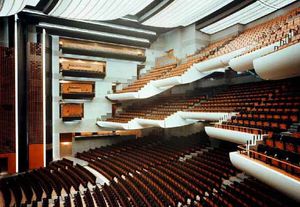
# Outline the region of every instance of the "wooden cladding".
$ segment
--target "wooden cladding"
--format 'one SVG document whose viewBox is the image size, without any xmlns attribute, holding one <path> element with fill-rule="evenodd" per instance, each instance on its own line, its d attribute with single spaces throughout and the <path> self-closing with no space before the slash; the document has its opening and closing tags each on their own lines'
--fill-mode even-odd
<svg viewBox="0 0 300 207">
<path fill-rule="evenodd" d="M 61 117 L 63 121 L 67 121 L 80 120 L 84 117 L 84 104 L 82 103 L 61 103 L 60 106 L 60 117 Z"/>
<path fill-rule="evenodd" d="M 28 134 L 29 144 L 43 144 L 43 80 L 42 59 L 41 44 L 37 43 L 28 43 L 27 47 L 28 57 L 27 62 L 28 94 L 27 99 L 28 129 Z"/>
<path fill-rule="evenodd" d="M 105 78 L 106 64 L 105 62 L 97 61 L 84 60 L 68 58 L 61 58 L 60 61 L 60 69 L 62 73 L 63 76 L 83 77 L 98 78 Z"/>
<path fill-rule="evenodd" d="M 97 42 L 78 40 L 62 38 L 60 40 L 60 47 L 62 50 L 63 54 L 72 54 L 92 56 L 108 58 L 120 59 L 129 60 L 142 61 L 142 62 L 146 60 L 145 53 L 145 49 L 144 49 L 117 44 L 105 43 L 101 42 Z"/>
<path fill-rule="evenodd" d="M 15 153 L 15 79 L 14 56 L 14 49 L 0 46 L 0 127 L 1 131 L 0 136 L 0 154 L 7 153 Z"/>
<path fill-rule="evenodd" d="M 60 84 L 60 92 L 63 99 L 91 99 L 95 97 L 95 82 L 79 81 L 61 81 Z"/>
<path fill-rule="evenodd" d="M 155 67 L 161 67 L 172 64 L 178 64 L 179 60 L 174 54 L 174 50 L 172 49 L 168 51 L 167 51 L 165 55 L 158 57 L 155 59 Z"/>
<path fill-rule="evenodd" d="M 97 138 L 113 136 L 127 136 L 132 135 L 136 136 L 140 135 L 141 131 L 139 130 L 118 130 L 114 131 L 107 131 L 89 132 L 77 132 L 73 135 L 75 135 L 75 139 L 82 138 Z"/>
</svg>

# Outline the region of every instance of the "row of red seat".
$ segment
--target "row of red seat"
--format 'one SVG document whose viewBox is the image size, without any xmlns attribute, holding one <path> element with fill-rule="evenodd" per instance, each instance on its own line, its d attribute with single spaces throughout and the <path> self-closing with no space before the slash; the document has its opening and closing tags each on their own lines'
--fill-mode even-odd
<svg viewBox="0 0 300 207">
<path fill-rule="evenodd" d="M 108 206 L 144 206 L 148 207 L 157 206 L 177 206 L 181 204 L 189 206 L 235 206 L 239 205 L 250 206 L 256 205 L 260 206 L 267 205 L 264 201 L 268 200 L 270 206 L 279 206 L 294 202 L 278 192 L 251 178 L 229 186 L 224 186 L 223 181 L 237 174 L 238 170 L 233 167 L 229 159 L 228 152 L 236 147 L 212 148 L 207 141 L 201 141 L 201 137 L 197 135 L 190 137 L 172 138 L 169 140 L 162 140 L 162 137 L 153 138 L 149 137 L 117 144 L 111 146 L 98 148 L 77 154 L 78 158 L 85 159 L 95 169 L 110 180 L 110 184 L 103 187 L 102 191 L 105 191 L 104 196 Z M 261 194 L 259 197 L 251 190 L 253 186 L 250 181 L 262 186 L 265 189 L 270 189 L 266 192 L 259 190 Z M 284 202 L 273 195 L 279 195 L 286 199 Z M 248 202 L 246 203 L 241 200 L 241 195 Z M 245 186 L 246 190 L 241 187 L 239 186 Z M 96 166 L 92 163 L 98 163 Z M 192 157 L 190 153 L 194 153 Z"/>
<path fill-rule="evenodd" d="M 291 170 L 284 164 L 279 164 L 277 160 L 282 160 L 283 161 L 294 165 L 294 169 L 300 169 L 299 151 L 300 143 L 296 136 L 292 134 L 300 132 L 298 125 L 300 116 L 300 91 L 298 85 L 299 78 L 290 79 L 281 81 L 276 81 L 273 89 L 268 96 L 268 97 L 256 102 L 253 106 L 244 108 L 235 116 L 231 117 L 231 119 L 214 126 L 221 128 L 255 134 L 269 134 L 263 141 L 264 143 L 259 145 L 256 150 L 262 154 L 254 154 L 252 157 L 285 170 L 298 176 L 300 175 L 296 170 Z M 278 159 L 270 160 L 270 156 Z M 257 91 L 255 86 L 251 90 Z M 289 135 L 285 135 L 287 131 Z M 243 90 L 238 92 L 243 93 Z"/>
<path fill-rule="evenodd" d="M 275 47 L 274 51 L 285 48 L 291 45 L 298 43 L 300 40 L 300 24 L 299 26 L 300 18 L 299 9 L 297 8 L 273 19 L 248 29 L 235 36 L 218 41 L 210 44 L 206 47 L 198 51 L 193 55 L 189 56 L 181 61 L 181 64 L 154 68 L 148 73 L 118 92 L 118 93 L 135 92 L 139 90 L 151 80 L 157 80 L 181 75 L 195 63 L 197 63 L 235 51 L 242 48 L 250 48 L 241 55 L 243 55 L 254 51 L 273 44 L 277 42 L 281 43 L 279 47 Z"/>
<path fill-rule="evenodd" d="M 89 183 L 95 185 L 96 177 L 91 173 L 83 167 L 79 165 L 73 165 L 73 162 L 65 159 L 61 161 L 54 162 L 47 167 L 17 175 L 0 180 L 0 190 L 2 193 L 4 201 L 4 206 L 9 206 L 14 205 L 18 206 L 35 203 L 35 205 L 38 201 L 42 201 L 44 198 L 51 199 L 54 192 L 57 196 L 61 196 L 64 194 L 71 194 L 71 188 L 79 192 L 80 186 L 87 188 Z M 46 200 L 43 202 L 47 202 Z"/>
<path fill-rule="evenodd" d="M 151 100 L 140 102 L 135 103 L 123 109 L 122 112 L 118 113 L 114 116 L 112 118 L 108 118 L 106 121 L 118 122 L 122 122 L 126 123 L 134 118 L 142 118 L 147 119 L 162 120 L 174 113 L 178 111 L 183 111 L 187 110 L 192 107 L 196 104 L 206 99 L 206 97 L 202 95 L 193 95 L 177 94 L 174 95 L 159 96 Z"/>
</svg>

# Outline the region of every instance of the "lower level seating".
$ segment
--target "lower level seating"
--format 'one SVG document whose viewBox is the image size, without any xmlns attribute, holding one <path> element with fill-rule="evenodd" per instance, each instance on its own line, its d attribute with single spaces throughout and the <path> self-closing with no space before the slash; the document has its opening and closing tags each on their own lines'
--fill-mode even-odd
<svg viewBox="0 0 300 207">
<path fill-rule="evenodd" d="M 240 172 L 233 167 L 229 159 L 228 152 L 233 151 L 236 147 L 235 145 L 219 148 L 215 148 L 211 147 L 207 139 L 201 139 L 199 134 L 189 137 L 173 138 L 167 140 L 150 137 L 122 143 L 106 147 L 97 148 L 89 151 L 77 154 L 78 157 L 87 161 L 97 170 L 110 180 L 110 184 L 103 187 L 103 196 L 108 206 L 181 206 L 179 205 L 195 206 L 289 206 L 285 204 L 294 204 L 294 201 L 254 179 L 249 177 L 241 179 L 229 185 L 224 183 L 228 182 L 230 178 L 236 177 Z M 258 197 L 252 190 L 253 186 L 252 182 L 264 188 L 258 191 L 261 193 Z M 283 202 L 274 195 L 278 195 L 288 200 Z M 270 191 L 264 192 L 267 188 Z M 265 200 L 270 201 L 269 205 Z"/>
<path fill-rule="evenodd" d="M 77 157 L 88 161 L 90 166 L 106 177 L 110 182 L 103 185 L 95 183 L 95 176 L 85 168 L 79 165 L 74 166 L 72 162 L 65 160 L 53 162 L 48 167 L 0 180 L 0 203 L 3 199 L 2 206 L 25 206 L 29 204 L 33 206 L 68 206 L 83 207 L 106 206 L 110 207 L 119 206 L 123 207 L 134 206 L 144 206 L 148 207 L 159 206 L 270 206 L 296 206 L 295 202 L 282 194 L 249 176 L 243 174 L 232 165 L 229 159 L 229 152 L 236 149 L 236 145 L 223 142 L 217 147 L 213 147 L 205 135 L 195 134 L 188 137 L 171 137 L 167 139 L 163 137 L 151 136 L 123 142 L 109 146 L 97 148 L 77 154 Z"/>
</svg>

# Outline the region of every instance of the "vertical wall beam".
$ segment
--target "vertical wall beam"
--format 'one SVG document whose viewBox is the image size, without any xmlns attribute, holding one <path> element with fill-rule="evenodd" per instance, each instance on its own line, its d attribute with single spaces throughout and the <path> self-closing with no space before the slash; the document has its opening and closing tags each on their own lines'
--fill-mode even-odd
<svg viewBox="0 0 300 207">
<path fill-rule="evenodd" d="M 57 117 L 59 113 L 59 99 L 60 101 L 59 94 L 59 36 L 52 36 L 52 44 L 51 42 L 52 50 L 51 56 L 52 60 L 51 70 L 52 76 L 52 141 L 53 153 L 52 155 L 54 160 L 60 158 L 60 139 L 57 127 Z"/>
<path fill-rule="evenodd" d="M 27 81 L 26 68 L 26 50 L 24 46 L 26 43 L 26 31 L 23 26 L 16 13 L 15 17 L 14 28 L 14 36 L 15 58 L 15 120 L 16 126 L 15 130 L 16 136 L 16 172 L 20 172 L 24 171 L 28 169 L 28 144 L 27 127 L 28 129 L 27 120 L 27 86 L 26 79 Z"/>
<path fill-rule="evenodd" d="M 46 138 L 46 100 L 46 70 L 47 72 L 46 63 L 46 33 L 45 29 L 43 29 L 42 38 L 42 78 L 43 102 L 43 155 L 44 167 L 46 167 L 46 145 L 47 147 Z"/>
<path fill-rule="evenodd" d="M 16 171 L 18 174 L 19 170 L 19 135 L 18 122 L 19 124 L 18 115 L 18 51 L 18 17 L 19 16 L 15 15 L 14 30 L 14 45 L 15 53 L 14 51 L 15 57 L 15 143 L 16 161 Z"/>
</svg>

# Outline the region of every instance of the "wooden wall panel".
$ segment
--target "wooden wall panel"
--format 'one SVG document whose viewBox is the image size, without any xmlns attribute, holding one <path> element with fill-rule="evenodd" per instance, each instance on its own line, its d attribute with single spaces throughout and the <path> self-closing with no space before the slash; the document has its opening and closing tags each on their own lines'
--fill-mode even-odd
<svg viewBox="0 0 300 207">
<path fill-rule="evenodd" d="M 0 46 L 0 127 L 1 131 L 0 136 L 0 157 L 4 157 L 8 158 L 8 170 L 10 173 L 14 173 L 16 169 L 15 145 L 15 79 L 14 56 L 14 49 Z"/>
<path fill-rule="evenodd" d="M 111 44 L 102 42 L 98 42 L 79 40 L 61 38 L 60 40 L 60 44 L 62 48 L 76 48 L 84 50 L 96 51 L 109 53 L 116 54 L 120 54 L 136 56 L 145 56 L 145 49 L 134 47 L 127 46 L 115 44 Z"/>
<path fill-rule="evenodd" d="M 60 106 L 60 114 L 61 118 L 65 121 L 80 120 L 84 115 L 84 107 L 83 103 L 62 103 Z"/>
<path fill-rule="evenodd" d="M 30 170 L 39 168 L 43 166 L 44 161 L 43 144 L 29 144 L 29 168 Z"/>
<path fill-rule="evenodd" d="M 60 92 L 62 96 L 63 99 L 90 99 L 94 98 L 95 94 L 95 82 L 79 81 L 61 81 L 60 86 Z"/>
<path fill-rule="evenodd" d="M 93 93 L 93 85 L 89 83 L 62 83 L 61 85 L 61 89 L 62 93 Z"/>
<path fill-rule="evenodd" d="M 60 61 L 60 72 L 61 70 L 63 76 L 85 77 L 88 77 L 101 78 L 105 77 L 106 69 L 106 62 L 76 59 L 70 58 L 61 58 Z"/>
<path fill-rule="evenodd" d="M 29 155 L 29 168 L 31 169 L 38 168 L 43 166 L 43 158 L 42 153 L 43 147 L 43 76 L 42 63 L 41 44 L 37 43 L 28 43 L 27 75 L 28 85 L 27 91 L 28 93 L 27 100 L 28 130 Z M 40 156 L 42 157 L 35 157 Z M 36 150 L 36 152 L 33 151 Z"/>
<path fill-rule="evenodd" d="M 16 171 L 16 154 L 14 153 L 1 153 L 0 156 L 0 158 L 7 158 L 8 160 L 8 173 L 15 173 Z"/>
</svg>

